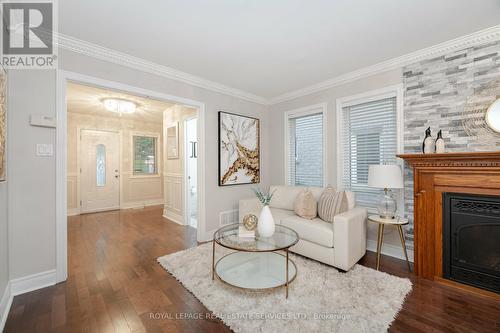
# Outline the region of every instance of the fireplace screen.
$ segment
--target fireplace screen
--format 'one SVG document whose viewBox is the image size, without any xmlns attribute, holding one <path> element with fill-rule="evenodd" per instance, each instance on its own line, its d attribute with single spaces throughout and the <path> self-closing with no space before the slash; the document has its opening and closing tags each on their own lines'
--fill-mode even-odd
<svg viewBox="0 0 500 333">
<path fill-rule="evenodd" d="M 443 196 L 443 274 L 446 278 L 478 287 L 484 289 L 500 293 L 500 197 L 483 196 L 446 193 Z"/>
</svg>

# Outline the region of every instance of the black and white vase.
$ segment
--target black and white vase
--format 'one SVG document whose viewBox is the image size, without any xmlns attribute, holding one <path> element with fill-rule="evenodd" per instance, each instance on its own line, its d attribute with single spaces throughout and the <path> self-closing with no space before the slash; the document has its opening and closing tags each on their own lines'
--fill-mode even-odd
<svg viewBox="0 0 500 333">
<path fill-rule="evenodd" d="M 422 149 L 423 153 L 426 154 L 431 154 L 435 152 L 435 142 L 431 135 L 431 128 L 429 127 L 426 131 L 425 133 L 426 135 L 423 142 Z"/>
</svg>

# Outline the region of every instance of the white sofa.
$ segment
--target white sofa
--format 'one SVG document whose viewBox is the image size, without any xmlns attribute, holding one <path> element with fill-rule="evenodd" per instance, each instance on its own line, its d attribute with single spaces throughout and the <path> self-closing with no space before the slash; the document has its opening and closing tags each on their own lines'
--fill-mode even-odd
<svg viewBox="0 0 500 333">
<path fill-rule="evenodd" d="M 269 206 L 276 224 L 284 225 L 296 231 L 299 236 L 299 242 L 289 249 L 291 251 L 343 270 L 347 271 L 366 253 L 366 209 L 355 207 L 355 198 L 353 192 L 346 192 L 349 207 L 348 211 L 335 216 L 333 223 L 326 222 L 317 217 L 312 220 L 303 219 L 294 213 L 294 200 L 304 187 L 294 186 L 271 186 L 270 190 L 274 195 Z M 257 198 L 239 200 L 239 221 L 242 222 L 245 215 L 252 214 L 259 216 L 262 205 Z M 308 187 L 318 201 L 324 189 L 316 187 Z"/>
</svg>

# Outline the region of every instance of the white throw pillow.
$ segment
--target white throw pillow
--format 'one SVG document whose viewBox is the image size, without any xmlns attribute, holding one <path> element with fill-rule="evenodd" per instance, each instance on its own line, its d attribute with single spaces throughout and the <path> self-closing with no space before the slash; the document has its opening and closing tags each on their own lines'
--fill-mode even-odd
<svg viewBox="0 0 500 333">
<path fill-rule="evenodd" d="M 294 210 L 297 215 L 301 217 L 309 220 L 314 219 L 317 215 L 317 202 L 312 192 L 308 189 L 303 189 L 297 196 L 294 203 Z"/>
<path fill-rule="evenodd" d="M 340 214 L 348 210 L 348 206 L 347 197 L 345 191 L 336 192 L 332 187 L 328 187 L 323 193 L 320 198 L 318 205 L 318 214 L 321 219 L 327 222 L 333 222 L 335 215 Z"/>
</svg>

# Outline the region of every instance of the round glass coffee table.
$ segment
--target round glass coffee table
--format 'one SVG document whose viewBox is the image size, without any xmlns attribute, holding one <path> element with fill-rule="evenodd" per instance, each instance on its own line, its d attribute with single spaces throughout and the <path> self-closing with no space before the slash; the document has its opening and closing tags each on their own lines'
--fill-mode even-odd
<svg viewBox="0 0 500 333">
<path fill-rule="evenodd" d="M 238 229 L 241 224 L 231 224 L 220 228 L 214 233 L 213 244 L 212 279 L 216 276 L 222 281 L 232 286 L 248 290 L 263 290 L 281 287 L 285 286 L 285 293 L 288 298 L 288 285 L 295 279 L 297 272 L 296 264 L 288 257 L 289 248 L 299 242 L 298 234 L 293 230 L 284 226 L 276 225 L 275 232 L 271 237 L 260 237 L 257 233 L 255 238 L 238 237 Z M 215 262 L 215 250 L 216 244 L 237 251 L 226 255 Z M 284 255 L 277 252 L 284 251 Z"/>
</svg>

